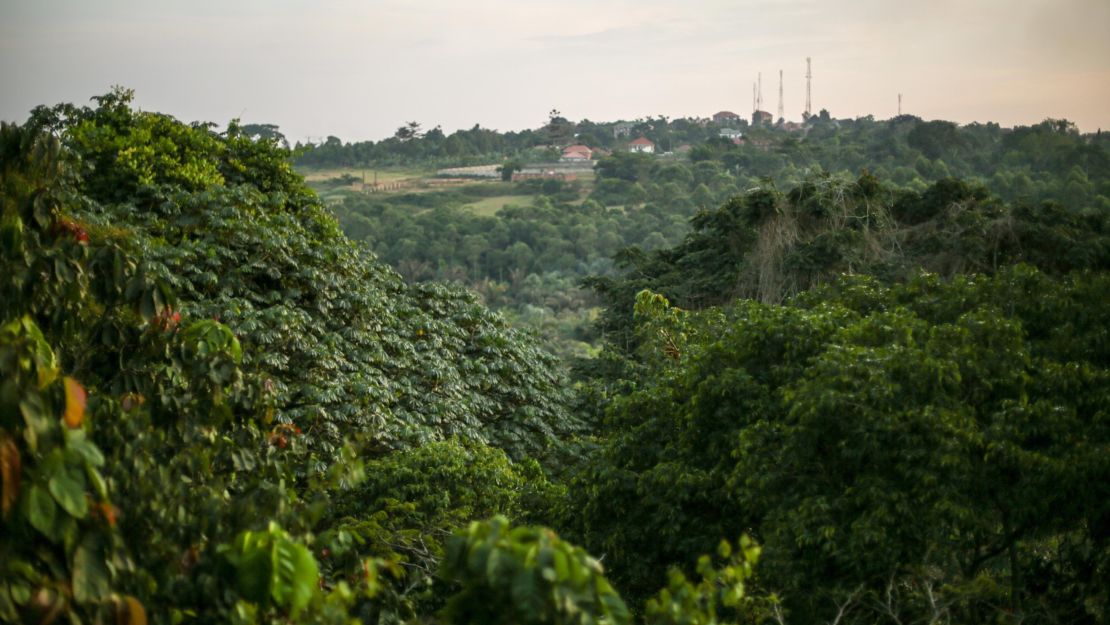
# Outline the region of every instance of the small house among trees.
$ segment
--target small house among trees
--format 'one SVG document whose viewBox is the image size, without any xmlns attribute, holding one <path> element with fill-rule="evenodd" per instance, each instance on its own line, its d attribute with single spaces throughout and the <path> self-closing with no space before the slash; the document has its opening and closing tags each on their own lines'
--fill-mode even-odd
<svg viewBox="0 0 1110 625">
<path fill-rule="evenodd" d="M 741 116 L 730 111 L 720 111 L 712 116 L 714 122 L 718 124 L 725 124 L 737 122 L 741 120 Z"/>
<path fill-rule="evenodd" d="M 587 146 L 578 144 L 569 146 L 562 151 L 560 160 L 566 162 L 582 162 L 591 160 L 593 157 L 593 150 Z"/>
<path fill-rule="evenodd" d="M 652 154 L 655 150 L 655 143 L 642 136 L 629 143 L 629 150 L 633 152 Z"/>
</svg>

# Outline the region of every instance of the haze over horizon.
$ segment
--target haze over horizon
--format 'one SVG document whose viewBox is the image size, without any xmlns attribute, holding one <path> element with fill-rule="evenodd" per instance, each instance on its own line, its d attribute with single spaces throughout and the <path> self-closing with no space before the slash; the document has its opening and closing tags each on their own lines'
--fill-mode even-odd
<svg viewBox="0 0 1110 625">
<path fill-rule="evenodd" d="M 903 7 L 878 0 L 696 0 L 685 2 L 650 0 L 476 1 L 245 0 L 231 4 L 207 0 L 144 3 L 137 0 L 4 2 L 0 2 L 0 120 L 23 121 L 32 106 L 62 102 L 83 104 L 117 84 L 136 90 L 136 104 L 190 121 L 274 123 L 293 141 L 338 136 L 347 141 L 384 138 L 409 119 L 450 131 L 475 125 L 507 131 L 539 127 L 553 107 L 572 120 L 610 121 L 648 116 L 708 116 L 723 109 L 750 115 L 752 82 L 763 72 L 764 110 L 777 111 L 778 69 L 784 69 L 786 119 L 799 119 L 804 103 L 805 57 L 814 57 L 813 106 L 839 117 L 895 116 L 899 91 L 904 94 L 903 112 L 929 119 L 1029 124 L 1051 117 L 1070 119 L 1086 132 L 1110 126 L 1110 3 L 1103 0 L 946 0 Z"/>
</svg>

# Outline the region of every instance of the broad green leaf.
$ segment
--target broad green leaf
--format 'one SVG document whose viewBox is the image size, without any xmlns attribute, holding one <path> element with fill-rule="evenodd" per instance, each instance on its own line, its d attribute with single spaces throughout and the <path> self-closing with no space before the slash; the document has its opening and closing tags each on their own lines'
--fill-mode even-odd
<svg viewBox="0 0 1110 625">
<path fill-rule="evenodd" d="M 100 467 L 104 465 L 105 460 L 103 455 L 97 446 L 86 438 L 84 431 L 80 430 L 66 430 L 66 445 L 67 449 L 81 457 L 85 462 L 94 467 Z"/>
<path fill-rule="evenodd" d="M 48 536 L 52 535 L 52 530 L 54 523 L 57 507 L 47 490 L 38 485 L 34 485 L 28 490 L 27 499 L 27 512 L 28 520 L 35 529 Z"/>
<path fill-rule="evenodd" d="M 108 491 L 106 482 L 100 472 L 93 465 L 88 465 L 86 468 L 86 476 L 91 484 L 98 497 L 102 500 L 106 500 L 108 497 Z"/>
<path fill-rule="evenodd" d="M 248 532 L 237 540 L 237 552 L 230 558 L 236 568 L 236 580 L 238 590 L 243 597 L 255 603 L 262 605 L 269 605 L 271 581 L 273 576 L 270 554 L 265 550 L 260 548 L 250 540 L 252 533 Z"/>
<path fill-rule="evenodd" d="M 61 507 L 72 516 L 78 518 L 84 518 L 88 511 L 88 504 L 84 486 L 79 480 L 75 479 L 67 472 L 61 471 L 52 476 L 47 484 L 50 492 Z"/>
<path fill-rule="evenodd" d="M 318 589 L 319 577 L 319 570 L 315 559 L 306 546 L 299 544 L 293 544 L 292 565 L 292 573 L 290 578 L 291 590 L 289 597 L 289 605 L 294 614 L 308 606 Z"/>
<path fill-rule="evenodd" d="M 93 534 L 89 534 L 76 549 L 73 560 L 72 582 L 74 597 L 78 603 L 86 603 L 107 598 L 110 593 L 110 581 L 109 572 L 105 563 L 103 551 L 100 540 Z"/>
<path fill-rule="evenodd" d="M 37 450 L 39 436 L 50 428 L 51 419 L 40 394 L 36 392 L 31 392 L 24 396 L 19 403 L 20 412 L 23 417 L 25 427 L 23 431 L 24 437 L 32 451 Z"/>
</svg>

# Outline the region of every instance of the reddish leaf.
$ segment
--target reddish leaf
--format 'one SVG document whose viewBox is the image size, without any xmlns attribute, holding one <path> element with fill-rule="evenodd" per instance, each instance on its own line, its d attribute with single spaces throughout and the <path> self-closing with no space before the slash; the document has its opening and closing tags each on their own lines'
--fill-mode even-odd
<svg viewBox="0 0 1110 625">
<path fill-rule="evenodd" d="M 7 517 L 19 494 L 21 475 L 21 456 L 15 441 L 5 433 L 0 432 L 0 507 L 3 517 Z"/>
<path fill-rule="evenodd" d="M 105 519 L 109 526 L 113 527 L 116 525 L 118 516 L 118 508 L 111 504 L 106 502 L 101 502 L 95 506 L 94 511 L 100 516 Z"/>
</svg>

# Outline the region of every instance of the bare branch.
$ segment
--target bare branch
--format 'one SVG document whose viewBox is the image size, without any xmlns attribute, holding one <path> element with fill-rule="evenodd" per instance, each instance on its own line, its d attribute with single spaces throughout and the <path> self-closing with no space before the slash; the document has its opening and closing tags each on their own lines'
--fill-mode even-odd
<svg viewBox="0 0 1110 625">
<path fill-rule="evenodd" d="M 851 592 L 843 602 L 837 603 L 834 599 L 833 602 L 837 609 L 837 613 L 834 619 L 827 625 L 838 625 L 841 621 L 855 605 L 857 601 L 864 591 L 864 585 L 861 585 Z"/>
</svg>

